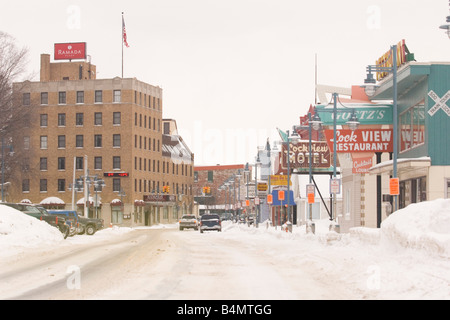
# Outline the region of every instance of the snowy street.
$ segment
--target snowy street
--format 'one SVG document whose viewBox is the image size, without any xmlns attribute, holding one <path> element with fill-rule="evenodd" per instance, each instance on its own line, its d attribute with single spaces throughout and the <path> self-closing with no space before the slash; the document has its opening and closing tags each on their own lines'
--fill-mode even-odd
<svg viewBox="0 0 450 320">
<path fill-rule="evenodd" d="M 369 299 L 450 299 L 450 279 L 447 235 L 439 235 L 445 246 L 440 248 L 428 238 L 420 247 L 412 245 L 406 248 L 393 243 L 388 237 L 380 236 L 380 229 L 357 228 L 350 234 L 338 234 L 327 230 L 327 221 L 318 221 L 316 235 L 306 234 L 304 226 L 294 226 L 292 234 L 262 224 L 257 228 L 225 221 L 222 232 L 200 232 L 192 230 L 179 231 L 176 224 L 136 229 L 124 228 L 108 228 L 98 232 L 93 236 L 78 236 L 64 240 L 54 245 L 43 245 L 38 248 L 4 249 L 0 265 L 0 299 L 127 299 L 232 300 Z M 391 230 L 386 223 L 386 230 Z"/>
</svg>

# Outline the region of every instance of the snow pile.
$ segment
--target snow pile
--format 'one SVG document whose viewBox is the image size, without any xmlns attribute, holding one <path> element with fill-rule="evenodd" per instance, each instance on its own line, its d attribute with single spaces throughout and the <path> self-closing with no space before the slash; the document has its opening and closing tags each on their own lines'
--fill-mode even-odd
<svg viewBox="0 0 450 320">
<path fill-rule="evenodd" d="M 424 250 L 431 253 L 436 253 L 450 258 L 450 199 L 439 199 L 432 201 L 412 204 L 405 208 L 397 211 L 382 223 L 381 228 L 381 243 L 384 244 L 388 243 L 402 246 L 400 247 Z"/>
<path fill-rule="evenodd" d="M 0 251 L 2 255 L 10 253 L 8 251 L 24 248 L 36 248 L 44 245 L 55 244 L 63 242 L 64 238 L 61 232 L 44 221 L 41 221 L 33 217 L 27 215 L 15 209 L 5 205 L 0 205 Z"/>
</svg>

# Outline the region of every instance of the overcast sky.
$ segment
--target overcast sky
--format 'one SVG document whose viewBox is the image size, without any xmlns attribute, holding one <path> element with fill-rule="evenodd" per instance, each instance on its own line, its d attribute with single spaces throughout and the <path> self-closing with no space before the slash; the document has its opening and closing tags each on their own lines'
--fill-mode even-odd
<svg viewBox="0 0 450 320">
<path fill-rule="evenodd" d="M 264 145 L 268 136 L 271 142 L 279 138 L 276 129 L 291 130 L 314 101 L 315 55 L 318 61 L 318 83 L 343 87 L 361 84 L 365 77 L 365 66 L 372 64 L 394 44 L 404 38 L 410 51 L 414 53 L 417 61 L 450 61 L 450 40 L 439 27 L 450 13 L 448 0 L 339 0 L 302 1 L 298 0 L 160 0 L 135 1 L 131 0 L 59 1 L 17 1 L 3 1 L 0 13 L 0 29 L 15 37 L 19 46 L 29 47 L 29 71 L 36 74 L 35 80 L 39 80 L 40 53 L 53 54 L 54 43 L 69 42 L 87 42 L 87 50 L 97 68 L 97 78 L 111 78 L 121 75 L 121 19 L 124 12 L 129 48 L 124 48 L 124 77 L 133 77 L 150 84 L 163 88 L 163 117 L 176 119 L 179 131 L 195 155 L 197 165 L 232 164 L 253 162 L 259 145 Z"/>
</svg>

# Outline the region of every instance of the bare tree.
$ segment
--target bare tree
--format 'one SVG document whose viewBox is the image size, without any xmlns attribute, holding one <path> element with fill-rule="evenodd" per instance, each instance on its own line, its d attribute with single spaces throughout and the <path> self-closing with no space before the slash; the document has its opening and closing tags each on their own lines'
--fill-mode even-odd
<svg viewBox="0 0 450 320">
<path fill-rule="evenodd" d="M 0 165 L 4 165 L 2 179 L 8 187 L 10 181 L 14 180 L 20 183 L 17 174 L 22 173 L 24 166 L 23 159 L 29 158 L 29 154 L 24 158 L 23 147 L 23 139 L 24 133 L 29 126 L 33 108 L 31 103 L 24 103 L 24 97 L 21 89 L 22 85 L 12 87 L 14 82 L 20 80 L 19 77 L 23 77 L 26 70 L 27 62 L 28 49 L 24 48 L 18 48 L 14 38 L 5 32 L 0 31 L 0 134 L 3 159 L 2 157 Z M 14 146 L 14 155 L 9 151 L 13 151 L 8 146 Z"/>
</svg>

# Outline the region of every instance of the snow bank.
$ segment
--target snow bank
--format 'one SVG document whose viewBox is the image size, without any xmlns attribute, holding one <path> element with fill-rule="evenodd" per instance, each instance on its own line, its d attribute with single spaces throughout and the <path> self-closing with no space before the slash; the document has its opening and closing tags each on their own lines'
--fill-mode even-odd
<svg viewBox="0 0 450 320">
<path fill-rule="evenodd" d="M 410 248 L 424 250 L 430 253 L 436 253 L 450 258 L 450 199 L 439 199 L 437 200 L 412 204 L 405 208 L 397 211 L 393 214 L 381 224 L 381 239 L 383 244 L 389 243 L 398 245 L 404 248 Z"/>
<path fill-rule="evenodd" d="M 24 248 L 35 248 L 45 245 L 63 243 L 64 238 L 61 232 L 44 221 L 41 221 L 33 217 L 27 215 L 13 208 L 4 205 L 0 205 L 0 256 L 9 255 L 10 251 L 12 251 Z"/>
</svg>

